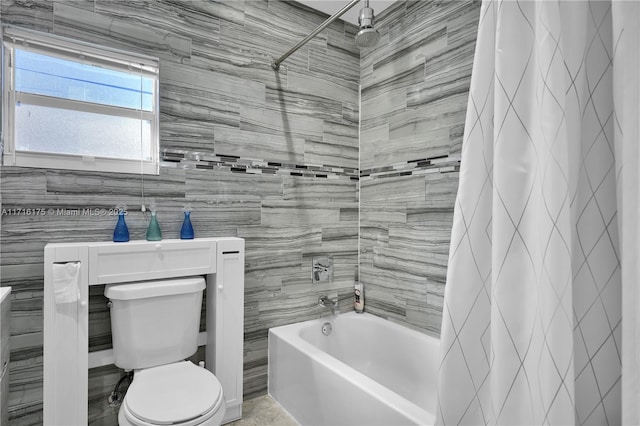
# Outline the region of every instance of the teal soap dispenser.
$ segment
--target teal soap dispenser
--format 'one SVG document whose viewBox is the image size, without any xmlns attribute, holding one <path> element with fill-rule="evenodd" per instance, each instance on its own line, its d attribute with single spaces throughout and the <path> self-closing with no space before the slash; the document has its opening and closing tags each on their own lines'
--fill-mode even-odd
<svg viewBox="0 0 640 426">
<path fill-rule="evenodd" d="M 190 218 L 191 210 L 190 206 L 186 206 L 183 210 L 184 214 L 184 220 L 181 228 L 180 237 L 182 239 L 194 239 L 194 230 Z"/>
<path fill-rule="evenodd" d="M 161 230 L 159 224 L 157 220 L 157 210 L 155 204 L 151 204 L 150 207 L 151 214 L 151 218 L 146 232 L 146 241 L 158 241 L 162 240 L 162 235 Z"/>
<path fill-rule="evenodd" d="M 125 204 L 119 204 L 115 207 L 118 212 L 118 219 L 113 235 L 113 242 L 129 242 L 129 233 L 128 228 L 125 221 L 125 216 L 127 212 Z"/>
</svg>

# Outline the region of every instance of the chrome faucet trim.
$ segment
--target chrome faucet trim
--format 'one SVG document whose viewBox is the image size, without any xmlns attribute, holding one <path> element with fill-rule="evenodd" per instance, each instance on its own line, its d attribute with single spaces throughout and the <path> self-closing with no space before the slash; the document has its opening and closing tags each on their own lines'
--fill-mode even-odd
<svg viewBox="0 0 640 426">
<path fill-rule="evenodd" d="M 314 256 L 313 260 L 312 277 L 312 283 L 325 282 L 329 282 L 333 281 L 333 261 L 331 256 Z"/>
<path fill-rule="evenodd" d="M 326 296 L 321 296 L 318 301 L 319 305 L 330 309 L 332 315 L 335 315 L 336 309 L 338 305 L 338 300 L 333 300 L 329 298 L 329 297 L 325 295 Z"/>
</svg>

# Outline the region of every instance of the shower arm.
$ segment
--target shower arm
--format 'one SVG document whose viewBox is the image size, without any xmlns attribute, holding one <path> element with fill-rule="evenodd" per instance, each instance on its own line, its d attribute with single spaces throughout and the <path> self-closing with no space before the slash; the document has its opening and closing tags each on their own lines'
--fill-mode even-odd
<svg viewBox="0 0 640 426">
<path fill-rule="evenodd" d="M 280 69 L 280 64 L 292 54 L 323 30 L 349 10 L 361 0 L 353 0 L 337 12 L 326 20 L 320 25 L 317 28 L 280 57 L 272 62 L 271 66 L 276 71 Z"/>
</svg>

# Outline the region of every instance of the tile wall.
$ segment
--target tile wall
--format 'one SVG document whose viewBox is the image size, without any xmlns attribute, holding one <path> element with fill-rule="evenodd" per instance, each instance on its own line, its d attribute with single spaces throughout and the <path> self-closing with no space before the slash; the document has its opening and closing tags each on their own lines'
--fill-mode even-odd
<svg viewBox="0 0 640 426">
<path fill-rule="evenodd" d="M 439 335 L 453 211 L 458 182 L 459 161 L 480 7 L 480 1 L 422 1 L 408 0 L 398 2 L 378 16 L 377 26 L 382 35 L 378 46 L 362 51 L 360 67 L 361 87 L 360 170 L 360 279 L 365 285 L 366 311 Z"/>
<path fill-rule="evenodd" d="M 354 270 L 360 262 L 360 278 L 366 285 L 366 311 L 434 333 L 439 333 L 450 229 L 458 177 L 459 157 L 479 12 L 479 1 L 401 1 L 377 16 L 382 37 L 377 47 L 360 52 L 352 42 L 356 27 L 336 22 L 285 62 L 278 74 L 268 64 L 327 17 L 293 2 L 274 0 L 205 1 L 201 0 L 1 0 L 1 22 L 158 56 L 161 60 L 161 148 L 163 161 L 159 177 L 130 175 L 3 167 L 0 176 L 2 208 L 43 208 L 56 213 L 35 217 L 8 215 L 2 216 L 0 270 L 3 285 L 13 286 L 10 425 L 42 424 L 42 327 L 43 249 L 45 242 L 110 240 L 115 217 L 82 215 L 82 209 L 107 209 L 124 200 L 129 206 L 128 224 L 134 239 L 143 239 L 147 220 L 139 211 L 144 188 L 145 203 L 157 202 L 164 238 L 178 238 L 183 204 L 191 204 L 197 236 L 238 236 L 246 239 L 245 320 L 245 396 L 265 393 L 267 328 L 319 316 L 318 295 L 338 296 L 343 310 L 351 309 Z M 116 409 L 107 407 L 106 396 L 121 375 L 114 366 L 92 369 L 89 376 L 91 425 L 114 425 Z M 111 347 L 108 314 L 100 286 L 91 289 L 90 350 Z M 311 258 L 317 254 L 333 254 L 336 280 L 329 285 L 311 285 Z"/>
<path fill-rule="evenodd" d="M 321 294 L 339 297 L 344 310 L 350 305 L 358 251 L 358 187 L 359 49 L 353 44 L 354 27 L 337 21 L 284 63 L 278 73 L 269 68 L 272 57 L 280 55 L 327 17 L 295 3 L 276 0 L 243 1 L 163 0 L 1 0 L 1 22 L 160 57 L 161 152 L 163 160 L 159 176 L 136 175 L 64 171 L 55 169 L 1 168 L 2 209 L 41 208 L 51 213 L 40 216 L 6 215 L 2 217 L 0 269 L 3 285 L 13 286 L 11 344 L 10 425 L 42 425 L 42 335 L 43 249 L 46 242 L 111 240 L 115 216 L 88 216 L 81 209 L 108 209 L 123 201 L 129 206 L 128 223 L 132 239 L 144 239 L 147 220 L 140 211 L 143 189 L 145 204 L 155 200 L 164 238 L 178 238 L 184 204 L 193 206 L 192 218 L 197 237 L 232 236 L 246 238 L 245 319 L 245 396 L 266 392 L 267 331 L 270 327 L 317 317 L 322 313 L 316 302 Z M 115 425 L 117 409 L 107 407 L 106 398 L 121 374 L 113 365 L 89 370 L 91 425 Z M 90 351 L 111 347 L 109 319 L 101 286 L 90 289 Z M 317 254 L 332 254 L 335 266 L 333 284 L 311 285 L 311 258 Z"/>
</svg>

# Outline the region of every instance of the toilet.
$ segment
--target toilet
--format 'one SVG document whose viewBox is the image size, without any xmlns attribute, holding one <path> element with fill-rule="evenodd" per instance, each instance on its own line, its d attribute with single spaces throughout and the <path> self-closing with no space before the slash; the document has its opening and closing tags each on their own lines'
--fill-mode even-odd
<svg viewBox="0 0 640 426">
<path fill-rule="evenodd" d="M 110 300 L 114 362 L 117 367 L 134 371 L 133 380 L 122 402 L 118 415 L 119 426 L 144 426 L 159 425 L 192 426 L 199 425 L 206 426 L 221 425 L 226 408 L 221 384 L 213 373 L 185 359 L 193 355 L 197 349 L 202 299 L 205 282 L 201 276 L 176 279 L 149 281 L 107 285 L 103 294 Z"/>
</svg>

